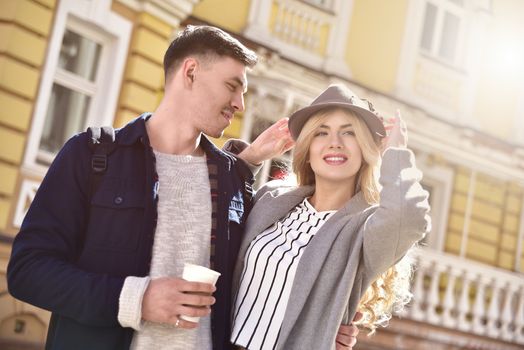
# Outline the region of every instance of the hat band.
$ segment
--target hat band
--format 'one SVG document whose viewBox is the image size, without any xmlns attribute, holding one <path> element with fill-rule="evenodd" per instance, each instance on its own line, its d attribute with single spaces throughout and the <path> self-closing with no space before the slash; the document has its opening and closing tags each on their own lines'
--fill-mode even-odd
<svg viewBox="0 0 524 350">
<path fill-rule="evenodd" d="M 371 112 L 375 112 L 373 107 L 368 101 L 364 100 L 362 100 L 353 96 L 349 99 L 343 99 L 345 100 L 337 99 L 332 99 L 320 101 L 316 101 L 310 105 L 313 106 L 320 104 L 345 104 L 359 107 L 360 108 L 365 109 Z"/>
</svg>

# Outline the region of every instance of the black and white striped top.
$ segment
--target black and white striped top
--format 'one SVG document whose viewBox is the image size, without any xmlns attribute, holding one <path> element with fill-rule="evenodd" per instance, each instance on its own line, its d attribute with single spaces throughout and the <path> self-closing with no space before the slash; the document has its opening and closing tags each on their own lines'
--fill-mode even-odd
<svg viewBox="0 0 524 350">
<path fill-rule="evenodd" d="M 251 243 L 246 252 L 244 268 L 241 277 L 239 290 L 236 297 L 232 336 L 231 342 L 247 349 L 275 349 L 299 260 L 304 250 L 319 229 L 324 223 L 335 211 L 318 212 L 306 199 L 283 218 L 257 236 Z"/>
</svg>

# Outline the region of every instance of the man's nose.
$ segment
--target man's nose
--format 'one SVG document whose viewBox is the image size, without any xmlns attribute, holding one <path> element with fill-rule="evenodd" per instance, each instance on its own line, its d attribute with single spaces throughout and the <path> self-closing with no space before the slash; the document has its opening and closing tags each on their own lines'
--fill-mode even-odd
<svg viewBox="0 0 524 350">
<path fill-rule="evenodd" d="M 236 111 L 240 112 L 244 111 L 245 106 L 244 103 L 244 97 L 243 93 L 239 93 L 241 94 L 236 94 L 233 100 L 232 101 L 232 106 L 235 110 Z"/>
</svg>

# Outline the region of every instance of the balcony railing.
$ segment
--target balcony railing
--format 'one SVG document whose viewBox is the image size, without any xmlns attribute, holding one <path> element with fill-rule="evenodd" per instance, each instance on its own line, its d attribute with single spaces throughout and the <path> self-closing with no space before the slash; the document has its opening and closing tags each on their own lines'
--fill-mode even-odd
<svg viewBox="0 0 524 350">
<path fill-rule="evenodd" d="M 404 311 L 402 316 L 418 321 L 515 343 L 524 344 L 524 276 L 518 273 L 514 273 L 455 256 L 426 249 L 420 249 L 416 254 L 417 265 L 412 288 L 414 296 L 411 306 Z"/>
<path fill-rule="evenodd" d="M 274 35 L 283 41 L 300 47 L 313 52 L 317 52 L 319 48 L 323 27 L 329 27 L 334 20 L 334 16 L 319 10 L 313 10 L 301 1 L 278 0 L 274 1 L 277 11 L 275 21 L 272 28 Z"/>
</svg>

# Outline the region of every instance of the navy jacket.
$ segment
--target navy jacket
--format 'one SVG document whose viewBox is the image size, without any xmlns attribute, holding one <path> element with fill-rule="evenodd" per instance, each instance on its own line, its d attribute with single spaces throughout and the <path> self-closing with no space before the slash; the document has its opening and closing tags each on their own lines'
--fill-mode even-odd
<svg viewBox="0 0 524 350">
<path fill-rule="evenodd" d="M 146 114 L 116 131 L 117 148 L 109 157 L 107 170 L 96 193 L 92 195 L 91 205 L 88 203 L 92 153 L 88 146 L 87 133 L 81 133 L 71 138 L 57 155 L 37 192 L 14 243 L 7 273 L 9 291 L 14 297 L 52 312 L 47 341 L 46 349 L 128 349 L 134 329 L 120 327 L 117 318 L 119 296 L 126 276 L 148 276 L 157 217 L 156 198 L 157 185 L 154 158 L 145 127 Z M 246 181 L 252 183 L 253 177 L 243 162 L 219 150 L 203 136 L 201 143 L 212 166 L 216 166 L 218 189 L 214 268 L 221 273 L 215 294 L 217 302 L 212 308 L 212 337 L 214 349 L 231 349 L 230 341 L 231 280 L 243 232 L 244 217 L 251 204 L 246 202 L 243 189 Z"/>
</svg>

